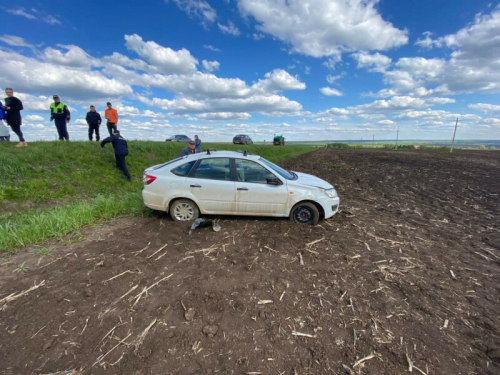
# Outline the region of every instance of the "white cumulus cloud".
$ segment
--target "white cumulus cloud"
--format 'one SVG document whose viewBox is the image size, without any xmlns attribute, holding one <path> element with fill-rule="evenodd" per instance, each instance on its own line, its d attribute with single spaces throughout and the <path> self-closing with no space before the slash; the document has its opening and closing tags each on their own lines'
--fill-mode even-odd
<svg viewBox="0 0 500 375">
<path fill-rule="evenodd" d="M 126 45 L 127 48 L 135 52 L 140 56 L 144 58 L 164 73 L 170 74 L 173 73 L 188 73 L 195 72 L 197 69 L 198 60 L 193 57 L 187 49 L 182 49 L 178 51 L 175 51 L 170 48 L 162 46 L 153 41 L 144 42 L 142 38 L 136 34 L 131 35 L 125 35 Z"/>
<path fill-rule="evenodd" d="M 214 22 L 217 17 L 217 12 L 209 4 L 209 3 L 203 0 L 173 0 L 177 7 L 188 14 L 191 17 L 196 17 L 201 19 L 205 22 L 209 23 Z"/>
<path fill-rule="evenodd" d="M 33 45 L 28 43 L 21 37 L 10 35 L 4 35 L 0 36 L 0 41 L 12 46 L 24 47 L 33 48 Z"/>
<path fill-rule="evenodd" d="M 343 93 L 340 91 L 336 89 L 328 87 L 324 87 L 320 89 L 320 91 L 321 93 L 326 96 L 343 96 Z"/>
<path fill-rule="evenodd" d="M 270 34 L 291 45 L 293 51 L 316 57 L 336 55 L 342 50 L 385 50 L 406 44 L 408 40 L 407 31 L 395 28 L 390 22 L 383 20 L 376 8 L 378 0 L 238 0 L 238 6 L 241 13 L 245 16 L 252 16 L 257 22 L 257 29 L 262 32 Z"/>
<path fill-rule="evenodd" d="M 37 115 L 28 115 L 26 118 L 27 120 L 32 121 L 36 121 L 40 122 L 41 121 L 45 121 L 46 119 L 41 116 Z"/>
<path fill-rule="evenodd" d="M 483 103 L 478 103 L 474 104 L 469 104 L 468 107 L 474 109 L 481 111 L 489 115 L 500 115 L 500 105 L 496 105 Z"/>
<path fill-rule="evenodd" d="M 211 72 L 219 69 L 220 65 L 220 63 L 216 61 L 212 61 L 202 60 L 202 64 L 205 70 L 209 72 Z"/>
<path fill-rule="evenodd" d="M 228 21 L 228 25 L 227 26 L 220 23 L 218 23 L 218 26 L 221 31 L 226 34 L 234 35 L 235 36 L 239 36 L 240 34 L 240 30 L 236 27 L 232 21 Z"/>
</svg>

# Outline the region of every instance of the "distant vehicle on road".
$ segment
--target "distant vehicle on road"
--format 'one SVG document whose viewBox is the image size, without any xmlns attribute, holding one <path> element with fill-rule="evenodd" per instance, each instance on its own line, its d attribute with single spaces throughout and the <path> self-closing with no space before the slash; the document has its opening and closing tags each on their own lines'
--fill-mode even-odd
<svg viewBox="0 0 500 375">
<path fill-rule="evenodd" d="M 240 144 L 249 145 L 253 144 L 253 142 L 249 135 L 237 135 L 233 137 L 233 144 Z"/>
<path fill-rule="evenodd" d="M 146 169 L 143 176 L 144 187 L 142 192 L 144 204 L 152 209 L 168 212 L 174 221 L 194 221 L 200 214 L 225 215 L 239 215 L 289 217 L 294 223 L 315 225 L 320 218 L 329 218 L 339 211 L 339 198 L 335 189 L 330 183 L 312 175 L 286 170 L 259 156 L 240 152 L 222 151 L 207 152 L 189 155 Z"/>
<path fill-rule="evenodd" d="M 166 139 L 167 142 L 183 142 L 187 143 L 191 141 L 191 139 L 185 135 L 175 135 L 171 137 Z"/>
<path fill-rule="evenodd" d="M 273 145 L 279 145 L 284 146 L 285 144 L 285 137 L 284 139 L 283 135 L 275 135 L 273 141 Z"/>
</svg>

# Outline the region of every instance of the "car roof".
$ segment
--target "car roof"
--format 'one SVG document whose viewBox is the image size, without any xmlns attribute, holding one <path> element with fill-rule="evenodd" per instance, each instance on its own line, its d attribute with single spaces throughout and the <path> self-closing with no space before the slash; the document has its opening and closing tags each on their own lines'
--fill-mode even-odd
<svg viewBox="0 0 500 375">
<path fill-rule="evenodd" d="M 227 151 L 215 151 L 211 150 L 209 155 L 207 152 L 198 153 L 191 155 L 186 156 L 185 159 L 192 159 L 197 160 L 195 159 L 217 158 L 236 158 L 252 160 L 259 160 L 261 156 L 252 154 L 248 154 L 245 156 L 243 152 Z"/>
</svg>

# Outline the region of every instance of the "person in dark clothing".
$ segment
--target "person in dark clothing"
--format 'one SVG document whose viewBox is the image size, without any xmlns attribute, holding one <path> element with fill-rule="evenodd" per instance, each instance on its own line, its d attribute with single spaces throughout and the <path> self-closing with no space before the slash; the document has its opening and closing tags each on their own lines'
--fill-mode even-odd
<svg viewBox="0 0 500 375">
<path fill-rule="evenodd" d="M 195 152 L 197 153 L 201 153 L 202 149 L 202 142 L 199 138 L 198 135 L 195 135 Z"/>
<path fill-rule="evenodd" d="M 6 88 L 5 91 L 7 98 L 5 98 L 5 102 L 6 118 L 7 123 L 11 128 L 15 134 L 19 137 L 19 142 L 15 147 L 23 147 L 28 145 L 24 138 L 21 130 L 22 120 L 20 112 L 23 108 L 22 102 L 17 98 L 13 96 L 13 88 Z"/>
<path fill-rule="evenodd" d="M 96 141 L 100 140 L 99 128 L 102 122 L 100 114 L 96 112 L 95 108 L 92 104 L 90 107 L 90 112 L 87 113 L 86 120 L 89 127 L 88 131 L 89 139 L 91 142 L 93 139 L 93 134 L 95 130 L 96 137 Z"/>
<path fill-rule="evenodd" d="M 181 151 L 181 156 L 186 156 L 197 153 L 196 152 L 195 149 L 195 142 L 193 141 L 189 141 L 189 146 L 185 148 Z"/>
<path fill-rule="evenodd" d="M 106 144 L 111 142 L 113 146 L 115 154 L 116 162 L 116 167 L 121 170 L 128 181 L 130 181 L 131 177 L 127 168 L 126 164 L 125 157 L 129 154 L 128 149 L 127 141 L 121 136 L 119 130 L 114 130 L 113 135 L 104 139 L 101 143 L 102 150 Z"/>
<path fill-rule="evenodd" d="M 67 129 L 67 124 L 70 120 L 70 112 L 67 106 L 60 102 L 60 98 L 56 95 L 53 95 L 54 103 L 52 103 L 50 107 L 51 113 L 50 121 L 54 120 L 57 131 L 59 136 L 59 140 L 65 140 L 69 141 L 69 135 Z"/>
</svg>

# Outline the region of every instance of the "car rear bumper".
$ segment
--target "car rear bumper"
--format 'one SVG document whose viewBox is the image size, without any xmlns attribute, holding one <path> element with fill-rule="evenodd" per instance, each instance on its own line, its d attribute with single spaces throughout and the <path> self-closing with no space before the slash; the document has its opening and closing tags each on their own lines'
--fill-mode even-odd
<svg viewBox="0 0 500 375">
<path fill-rule="evenodd" d="M 164 196 L 157 194 L 154 193 L 145 189 L 143 189 L 142 194 L 144 203 L 146 207 L 156 210 L 162 211 L 166 211 L 166 208 L 164 204 Z"/>
</svg>

